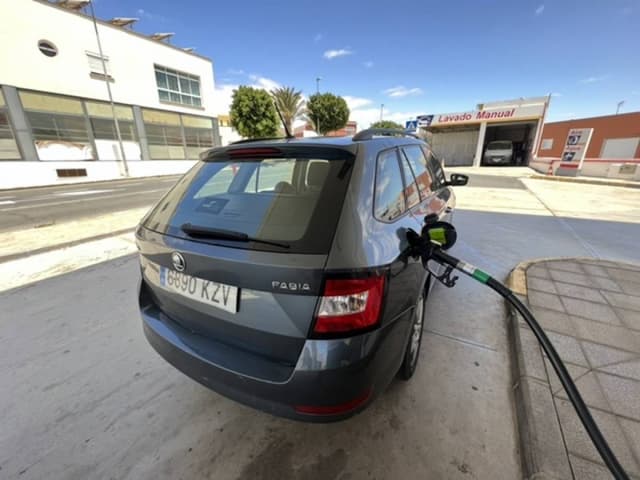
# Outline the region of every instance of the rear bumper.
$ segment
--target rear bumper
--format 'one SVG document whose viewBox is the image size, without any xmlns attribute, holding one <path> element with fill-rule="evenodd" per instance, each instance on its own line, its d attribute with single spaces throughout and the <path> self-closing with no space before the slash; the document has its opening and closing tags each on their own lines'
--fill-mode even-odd
<svg viewBox="0 0 640 480">
<path fill-rule="evenodd" d="M 326 340 L 306 340 L 298 362 L 285 381 L 276 382 L 244 375 L 222 367 L 210 359 L 220 355 L 220 349 L 230 348 L 215 341 L 192 333 L 173 321 L 153 304 L 141 308 L 144 332 L 150 344 L 167 361 L 183 373 L 207 387 L 229 398 L 244 404 L 275 415 L 310 422 L 329 422 L 343 420 L 363 410 L 392 380 L 400 365 L 407 329 L 401 318 L 381 329 L 348 339 Z M 295 406 L 315 408 L 319 407 L 323 414 L 301 413 Z"/>
</svg>

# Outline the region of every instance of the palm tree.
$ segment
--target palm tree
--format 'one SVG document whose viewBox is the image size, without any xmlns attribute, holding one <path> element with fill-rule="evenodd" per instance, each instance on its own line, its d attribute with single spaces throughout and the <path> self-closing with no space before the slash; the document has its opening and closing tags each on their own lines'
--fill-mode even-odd
<svg viewBox="0 0 640 480">
<path fill-rule="evenodd" d="M 293 132 L 293 123 L 297 118 L 301 116 L 304 110 L 304 102 L 301 91 L 297 91 L 292 87 L 280 87 L 271 92 L 276 106 L 282 115 L 284 122 L 288 128 L 289 132 Z"/>
</svg>

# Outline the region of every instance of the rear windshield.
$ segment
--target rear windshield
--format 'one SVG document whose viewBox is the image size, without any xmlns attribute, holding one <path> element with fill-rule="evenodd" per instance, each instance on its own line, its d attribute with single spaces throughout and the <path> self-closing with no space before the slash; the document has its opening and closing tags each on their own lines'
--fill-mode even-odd
<svg viewBox="0 0 640 480">
<path fill-rule="evenodd" d="M 487 148 L 489 150 L 504 150 L 509 149 L 512 147 L 512 143 L 509 141 L 497 141 L 495 142 L 490 142 Z"/>
<path fill-rule="evenodd" d="M 146 219 L 144 226 L 154 231 L 197 241 L 247 249 L 302 253 L 328 253 L 344 198 L 351 170 L 352 160 L 346 151 L 341 158 L 332 158 L 336 155 L 301 155 L 272 158 L 249 158 L 238 160 L 225 158 L 200 162 L 169 193 Z M 255 239 L 287 244 L 288 248 L 251 241 L 192 238 L 181 229 L 184 224 L 243 233 Z"/>
</svg>

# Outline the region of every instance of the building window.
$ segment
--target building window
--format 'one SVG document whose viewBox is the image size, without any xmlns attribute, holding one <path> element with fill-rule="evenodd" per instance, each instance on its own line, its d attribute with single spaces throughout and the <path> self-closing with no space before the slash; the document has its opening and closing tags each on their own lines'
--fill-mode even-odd
<svg viewBox="0 0 640 480">
<path fill-rule="evenodd" d="M 214 146 L 214 142 L 212 125 L 212 121 L 210 118 L 185 115 L 181 115 L 184 132 L 186 147 L 187 158 L 192 159 L 198 159 L 201 152 Z"/>
<path fill-rule="evenodd" d="M 20 159 L 20 155 L 9 120 L 8 110 L 7 110 L 2 92 L 0 90 L 0 160 L 11 160 Z"/>
<path fill-rule="evenodd" d="M 91 77 L 98 77 L 104 80 L 106 72 L 106 76 L 109 80 L 113 79 L 110 65 L 108 57 L 103 55 L 102 58 L 99 54 L 87 51 L 86 54 Z M 103 58 L 104 60 L 104 67 L 103 64 Z"/>
<path fill-rule="evenodd" d="M 121 160 L 122 155 L 119 144 L 113 116 L 113 111 L 110 104 L 103 102 L 86 101 L 85 106 L 88 113 L 97 151 L 98 159 L 103 160 Z M 137 133 L 135 128 L 132 108 L 128 106 L 115 104 L 114 108 L 127 160 L 141 160 L 141 150 L 138 141 Z"/>
<path fill-rule="evenodd" d="M 186 159 L 180 119 L 180 115 L 176 113 L 145 109 L 143 109 L 142 113 L 149 146 L 150 158 L 159 160 L 174 159 Z"/>
<path fill-rule="evenodd" d="M 89 137 L 88 128 L 81 101 L 65 97 L 21 91 L 19 95 L 27 118 L 30 124 L 35 145 L 40 160 L 86 160 L 95 158 Z"/>
<path fill-rule="evenodd" d="M 200 81 L 199 77 L 157 65 L 155 65 L 155 74 L 159 98 L 161 102 L 177 103 L 182 105 L 200 107 L 201 105 Z"/>
<path fill-rule="evenodd" d="M 51 42 L 47 40 L 40 40 L 38 43 L 38 47 L 42 54 L 48 57 L 53 57 L 57 55 L 58 51 L 55 45 Z"/>
<path fill-rule="evenodd" d="M 547 139 L 543 139 L 541 143 L 541 150 L 549 150 L 553 148 L 553 138 L 549 138 Z"/>
</svg>

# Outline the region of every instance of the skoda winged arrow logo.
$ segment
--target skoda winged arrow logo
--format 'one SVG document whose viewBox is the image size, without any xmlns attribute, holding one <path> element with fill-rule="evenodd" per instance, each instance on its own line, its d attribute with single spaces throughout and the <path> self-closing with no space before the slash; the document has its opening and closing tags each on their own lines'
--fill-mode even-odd
<svg viewBox="0 0 640 480">
<path fill-rule="evenodd" d="M 171 261 L 172 259 L 173 266 L 177 271 L 182 272 L 185 270 L 186 266 L 186 262 L 183 256 L 178 252 L 173 252 L 171 256 Z"/>
</svg>

